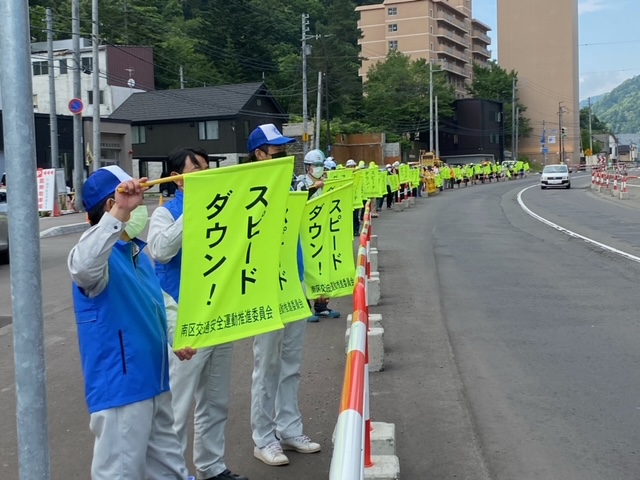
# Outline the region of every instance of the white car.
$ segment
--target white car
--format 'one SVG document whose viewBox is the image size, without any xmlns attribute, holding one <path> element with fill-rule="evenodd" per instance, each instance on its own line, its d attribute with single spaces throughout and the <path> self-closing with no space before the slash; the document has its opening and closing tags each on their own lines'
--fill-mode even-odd
<svg viewBox="0 0 640 480">
<path fill-rule="evenodd" d="M 545 189 L 548 187 L 558 187 L 567 189 L 571 189 L 571 183 L 570 172 L 568 166 L 564 164 L 554 164 L 545 166 L 541 175 L 540 184 L 541 189 Z"/>
</svg>

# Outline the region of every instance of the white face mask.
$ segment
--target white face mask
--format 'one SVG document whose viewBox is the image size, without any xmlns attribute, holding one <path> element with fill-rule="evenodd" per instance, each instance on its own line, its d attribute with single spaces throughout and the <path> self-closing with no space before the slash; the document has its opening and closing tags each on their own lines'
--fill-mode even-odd
<svg viewBox="0 0 640 480">
<path fill-rule="evenodd" d="M 319 179 L 320 178 L 321 178 L 324 173 L 324 167 L 320 166 L 316 166 L 318 167 L 313 167 L 311 175 L 315 178 Z"/>
<path fill-rule="evenodd" d="M 125 231 L 131 239 L 136 238 L 143 232 L 149 219 L 148 210 L 146 205 L 140 205 L 131 212 L 129 220 L 126 222 Z"/>
</svg>

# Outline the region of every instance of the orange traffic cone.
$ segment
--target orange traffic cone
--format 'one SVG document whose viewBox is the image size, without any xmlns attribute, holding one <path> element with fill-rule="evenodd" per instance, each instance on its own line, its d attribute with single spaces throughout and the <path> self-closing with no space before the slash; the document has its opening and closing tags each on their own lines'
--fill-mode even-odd
<svg viewBox="0 0 640 480">
<path fill-rule="evenodd" d="M 59 200 L 57 197 L 54 201 L 54 205 L 53 216 L 56 217 L 60 217 L 61 215 L 60 205 Z"/>
</svg>

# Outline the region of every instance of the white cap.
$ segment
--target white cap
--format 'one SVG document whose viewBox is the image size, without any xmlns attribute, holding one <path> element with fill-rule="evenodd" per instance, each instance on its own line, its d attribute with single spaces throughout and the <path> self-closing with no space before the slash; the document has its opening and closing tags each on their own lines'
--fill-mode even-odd
<svg viewBox="0 0 640 480">
<path fill-rule="evenodd" d="M 323 152 L 319 149 L 315 149 L 310 151 L 305 155 L 303 163 L 307 165 L 324 165 L 325 160 L 325 156 Z"/>
<path fill-rule="evenodd" d="M 353 159 L 349 159 L 346 163 L 346 166 L 349 167 L 355 167 L 357 165 L 355 161 Z"/>
</svg>

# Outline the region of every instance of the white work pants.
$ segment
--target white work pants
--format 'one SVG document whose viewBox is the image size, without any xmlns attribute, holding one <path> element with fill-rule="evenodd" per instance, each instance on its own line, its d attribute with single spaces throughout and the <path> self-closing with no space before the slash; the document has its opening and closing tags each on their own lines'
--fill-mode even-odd
<svg viewBox="0 0 640 480">
<path fill-rule="evenodd" d="M 171 394 L 167 392 L 150 399 L 116 408 L 104 410 L 91 414 L 90 428 L 95 437 L 94 451 L 91 472 L 91 480 L 158 480 L 163 479 L 186 480 L 188 475 L 184 459 L 177 436 L 173 428 L 174 421 L 171 404 Z"/>
<path fill-rule="evenodd" d="M 279 438 L 288 438 L 301 435 L 303 431 L 302 417 L 298 405 L 298 393 L 300 382 L 300 370 L 307 322 L 303 320 L 286 324 L 284 329 L 256 336 L 253 343 L 254 361 L 254 368 L 252 376 L 251 424 L 253 441 L 260 448 L 278 440 L 276 433 Z"/>
<path fill-rule="evenodd" d="M 209 478 L 218 475 L 227 468 L 224 462 L 225 442 L 225 429 L 227 421 L 229 402 L 233 345 L 232 343 L 201 349 L 188 361 L 181 361 L 171 353 L 170 368 L 170 380 L 173 399 L 173 407 L 175 419 L 174 427 L 181 443 L 183 454 L 186 454 L 187 442 L 187 427 L 192 405 L 195 397 L 193 456 L 198 478 Z"/>
</svg>

